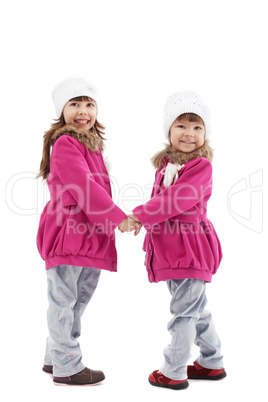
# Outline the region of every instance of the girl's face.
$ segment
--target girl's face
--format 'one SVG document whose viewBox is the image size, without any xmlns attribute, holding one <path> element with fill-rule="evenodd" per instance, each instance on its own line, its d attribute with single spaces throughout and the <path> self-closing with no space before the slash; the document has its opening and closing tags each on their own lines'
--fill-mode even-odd
<svg viewBox="0 0 268 402">
<path fill-rule="evenodd" d="M 66 124 L 72 125 L 79 129 L 83 129 L 88 130 L 92 128 L 96 120 L 97 109 L 96 104 L 94 100 L 82 101 L 78 101 L 74 99 L 67 102 L 63 110 L 63 116 Z"/>
<path fill-rule="evenodd" d="M 170 141 L 173 147 L 177 150 L 187 153 L 191 152 L 200 147 L 204 144 L 205 136 L 205 127 L 203 123 L 199 122 L 191 122 L 187 119 L 182 117 L 180 120 L 176 119 L 172 125 L 170 129 Z"/>
</svg>

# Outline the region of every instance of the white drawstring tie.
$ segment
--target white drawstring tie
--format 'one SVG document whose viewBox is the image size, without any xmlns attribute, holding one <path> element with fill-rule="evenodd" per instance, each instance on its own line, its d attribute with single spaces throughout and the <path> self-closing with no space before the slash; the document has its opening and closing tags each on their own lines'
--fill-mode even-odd
<svg viewBox="0 0 268 402">
<path fill-rule="evenodd" d="M 166 167 L 161 170 L 161 174 L 164 175 L 164 185 L 166 188 L 169 187 L 174 181 L 175 183 L 178 178 L 178 172 L 185 166 L 183 163 L 183 165 L 168 163 Z"/>
</svg>

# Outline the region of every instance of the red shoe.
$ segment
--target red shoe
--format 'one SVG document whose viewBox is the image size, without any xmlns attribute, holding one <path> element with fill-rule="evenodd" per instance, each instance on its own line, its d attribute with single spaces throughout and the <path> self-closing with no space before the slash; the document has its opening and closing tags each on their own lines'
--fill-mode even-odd
<svg viewBox="0 0 268 402">
<path fill-rule="evenodd" d="M 225 378 L 227 375 L 225 371 L 225 369 L 213 370 L 215 369 L 207 369 L 203 367 L 200 365 L 195 361 L 193 366 L 188 366 L 187 369 L 187 374 L 189 379 L 200 379 L 215 380 L 219 380 Z"/>
<path fill-rule="evenodd" d="M 149 375 L 149 381 L 151 385 L 161 387 L 179 390 L 180 389 L 184 389 L 188 387 L 189 385 L 187 379 L 180 381 L 173 380 L 164 376 L 160 371 L 156 370 Z"/>
</svg>

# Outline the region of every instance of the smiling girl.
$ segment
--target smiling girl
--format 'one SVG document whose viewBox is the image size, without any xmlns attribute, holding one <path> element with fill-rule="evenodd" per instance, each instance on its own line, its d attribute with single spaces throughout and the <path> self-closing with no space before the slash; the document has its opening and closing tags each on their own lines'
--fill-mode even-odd
<svg viewBox="0 0 268 402">
<path fill-rule="evenodd" d="M 58 119 L 44 135 L 43 156 L 38 177 L 47 180 L 51 198 L 45 207 L 40 218 L 37 239 L 37 245 L 40 255 L 45 261 L 47 277 L 49 306 L 47 316 L 49 334 L 47 342 L 43 371 L 53 375 L 54 383 L 60 385 L 90 385 L 99 383 L 105 378 L 102 371 L 90 369 L 84 366 L 78 340 L 81 330 L 81 317 L 97 286 L 101 270 L 117 271 L 117 258 L 114 229 L 118 227 L 121 231 L 138 231 L 140 226 L 126 215 L 112 200 L 110 180 L 102 155 L 104 144 L 104 127 L 97 120 L 99 97 L 97 89 L 84 78 L 72 77 L 59 83 L 54 89 L 52 95 Z"/>
<path fill-rule="evenodd" d="M 71 124 L 79 129 L 83 128 L 86 130 L 90 130 L 93 126 L 96 120 L 96 103 L 94 100 L 87 97 L 77 97 L 67 102 L 64 108 L 63 112 L 63 116 L 66 124 Z"/>
<path fill-rule="evenodd" d="M 185 113 L 177 118 L 170 128 L 169 139 L 174 148 L 182 152 L 189 153 L 195 149 L 200 147 L 204 145 L 205 128 L 202 119 L 198 116 L 194 114 L 189 113 Z"/>
<path fill-rule="evenodd" d="M 166 281 L 171 295 L 171 311 L 173 317 L 168 326 L 172 339 L 170 344 L 164 351 L 165 360 L 160 369 L 150 373 L 149 382 L 155 386 L 177 389 L 188 388 L 187 378 L 198 379 L 218 380 L 227 376 L 224 369 L 220 341 L 214 327 L 211 315 L 206 309 L 206 283 L 211 281 L 219 266 L 222 256 L 220 243 L 214 227 L 207 217 L 207 203 L 211 195 L 212 187 L 212 160 L 213 152 L 209 145 L 210 125 L 208 109 L 198 95 L 192 92 L 184 91 L 175 94 L 168 98 L 165 109 L 164 120 L 164 133 L 169 142 L 164 149 L 151 159 L 156 170 L 155 180 L 151 198 L 148 202 L 135 208 L 132 217 L 143 224 L 147 232 L 144 243 L 146 254 L 146 265 L 150 282 Z M 191 350 L 194 343 L 200 347 L 200 355 L 192 366 L 187 366 Z"/>
</svg>

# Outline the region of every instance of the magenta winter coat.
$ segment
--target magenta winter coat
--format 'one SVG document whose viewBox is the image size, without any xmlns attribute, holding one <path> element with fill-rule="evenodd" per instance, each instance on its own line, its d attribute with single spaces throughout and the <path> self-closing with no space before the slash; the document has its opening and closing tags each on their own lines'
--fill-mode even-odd
<svg viewBox="0 0 268 402">
<path fill-rule="evenodd" d="M 48 183 L 51 199 L 46 205 L 41 216 L 37 236 L 37 246 L 40 254 L 46 263 L 46 270 L 61 264 L 91 267 L 113 271 L 117 271 L 117 258 L 114 229 L 126 218 L 126 214 L 113 203 L 109 177 L 103 159 L 101 151 L 90 151 L 90 139 L 86 138 L 71 126 L 66 126 L 55 133 L 56 139 L 52 151 Z"/>
<path fill-rule="evenodd" d="M 212 224 L 207 217 L 207 203 L 211 195 L 212 187 L 212 166 L 210 161 L 203 157 L 187 161 L 184 166 L 178 173 L 178 180 L 168 188 L 163 187 L 163 175 L 160 168 L 156 171 L 155 180 L 151 198 L 146 204 L 137 207 L 132 211 L 140 220 L 147 230 L 144 245 L 146 253 L 146 265 L 150 282 L 156 282 L 171 279 L 195 278 L 211 282 L 212 276 L 218 269 L 222 256 L 221 246 L 218 237 Z M 164 156 L 164 168 L 168 161 Z"/>
</svg>

